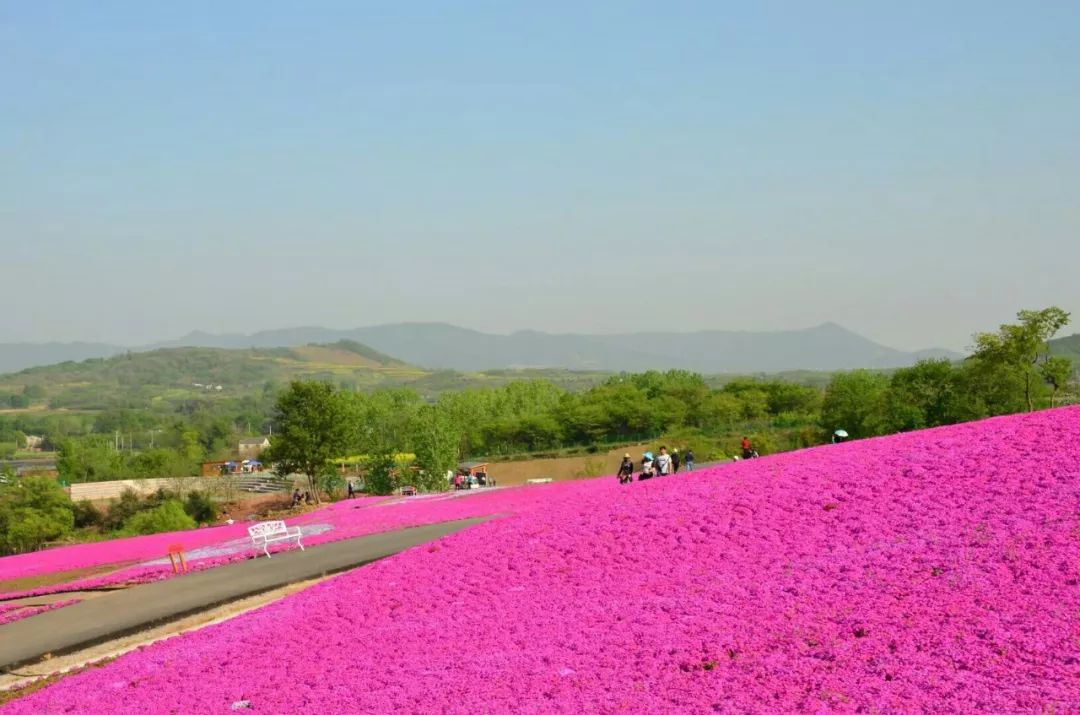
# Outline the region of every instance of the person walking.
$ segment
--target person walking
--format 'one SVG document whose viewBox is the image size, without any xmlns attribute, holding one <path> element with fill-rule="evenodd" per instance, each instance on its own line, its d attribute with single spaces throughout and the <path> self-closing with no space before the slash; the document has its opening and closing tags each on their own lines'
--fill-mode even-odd
<svg viewBox="0 0 1080 715">
<path fill-rule="evenodd" d="M 679 471 L 681 459 L 677 448 L 673 448 L 671 455 L 672 474 L 677 474 Z"/>
<path fill-rule="evenodd" d="M 632 482 L 633 464 L 629 453 L 625 453 L 618 471 L 618 479 L 620 484 L 627 484 Z"/>
<path fill-rule="evenodd" d="M 651 452 L 645 452 L 642 457 L 641 470 L 639 474 L 638 480 L 641 481 L 649 479 L 654 476 L 654 460 Z"/>
<path fill-rule="evenodd" d="M 347 491 L 348 499 L 354 498 L 355 494 L 355 487 L 353 482 L 350 479 L 347 483 Z"/>
<path fill-rule="evenodd" d="M 656 459 L 656 470 L 658 476 L 665 476 L 671 474 L 671 457 L 668 453 L 666 447 L 662 446 L 660 449 Z"/>
<path fill-rule="evenodd" d="M 688 472 L 692 471 L 694 467 L 695 459 L 694 453 L 692 449 L 688 449 L 685 455 L 685 470 Z"/>
<path fill-rule="evenodd" d="M 749 459 L 754 456 L 751 442 L 746 435 L 741 440 L 742 456 L 743 459 Z"/>
</svg>

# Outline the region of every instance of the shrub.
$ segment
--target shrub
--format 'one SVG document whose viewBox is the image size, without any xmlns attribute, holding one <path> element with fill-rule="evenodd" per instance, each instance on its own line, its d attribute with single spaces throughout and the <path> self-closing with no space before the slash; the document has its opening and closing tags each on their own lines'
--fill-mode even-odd
<svg viewBox="0 0 1080 715">
<path fill-rule="evenodd" d="M 76 528 L 99 527 L 104 523 L 105 515 L 93 503 L 88 500 L 81 500 L 73 505 L 74 525 Z"/>
<path fill-rule="evenodd" d="M 183 504 L 177 500 L 169 500 L 152 509 L 134 514 L 124 525 L 123 532 L 129 535 L 142 535 L 189 529 L 197 527 L 196 522 L 185 512 Z"/>
<path fill-rule="evenodd" d="M 208 493 L 199 491 L 190 491 L 187 496 L 184 503 L 184 511 L 194 520 L 198 523 L 210 523 L 216 520 L 218 515 L 218 508 L 211 498 Z"/>
<path fill-rule="evenodd" d="M 103 521 L 103 526 L 110 530 L 120 530 L 129 519 L 145 508 L 136 491 L 130 489 L 126 489 L 117 500 L 110 504 Z"/>
</svg>

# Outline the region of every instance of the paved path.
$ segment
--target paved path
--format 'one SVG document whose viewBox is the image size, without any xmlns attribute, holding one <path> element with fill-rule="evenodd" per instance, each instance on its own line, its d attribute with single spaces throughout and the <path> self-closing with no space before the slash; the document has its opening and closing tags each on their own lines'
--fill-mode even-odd
<svg viewBox="0 0 1080 715">
<path fill-rule="evenodd" d="M 60 654 L 105 641 L 224 603 L 294 583 L 353 568 L 443 536 L 484 520 L 475 518 L 406 529 L 340 541 L 277 554 L 271 559 L 259 558 L 119 591 L 24 619 L 0 627 L 0 671 L 39 659 L 46 654 Z"/>
</svg>

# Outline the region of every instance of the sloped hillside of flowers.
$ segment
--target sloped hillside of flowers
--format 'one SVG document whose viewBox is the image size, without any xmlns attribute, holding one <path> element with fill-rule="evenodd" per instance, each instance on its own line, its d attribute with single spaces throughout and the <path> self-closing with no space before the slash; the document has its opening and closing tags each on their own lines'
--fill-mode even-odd
<svg viewBox="0 0 1080 715">
<path fill-rule="evenodd" d="M 129 654 L 104 667 L 68 678 L 2 708 L 2 713 L 370 713 L 403 712 L 478 713 L 1068 713 L 1080 706 L 1080 409 L 1070 408 L 792 453 L 624 487 L 612 479 L 547 487 L 542 505 L 491 521 L 346 574 L 245 616 Z"/>
</svg>

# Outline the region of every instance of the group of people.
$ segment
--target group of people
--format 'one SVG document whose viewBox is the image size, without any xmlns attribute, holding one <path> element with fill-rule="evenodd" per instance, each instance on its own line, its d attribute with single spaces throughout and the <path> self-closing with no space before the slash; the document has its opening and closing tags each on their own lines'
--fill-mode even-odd
<svg viewBox="0 0 1080 715">
<path fill-rule="evenodd" d="M 487 486 L 494 486 L 496 481 L 485 472 L 460 472 L 447 476 L 455 490 L 468 489 Z"/>
<path fill-rule="evenodd" d="M 304 503 L 309 505 L 315 503 L 310 491 L 305 491 L 302 495 L 299 489 L 295 489 L 292 495 L 292 506 L 294 507 Z"/>
<path fill-rule="evenodd" d="M 694 467 L 694 454 L 692 450 L 688 450 L 683 458 L 677 448 L 668 453 L 666 446 L 661 446 L 655 457 L 650 450 L 643 453 L 637 481 L 642 481 L 658 476 L 665 476 L 678 473 L 682 467 L 687 471 L 691 471 Z M 634 464 L 629 453 L 626 453 L 620 465 L 617 476 L 620 484 L 627 484 L 633 482 Z"/>
</svg>

